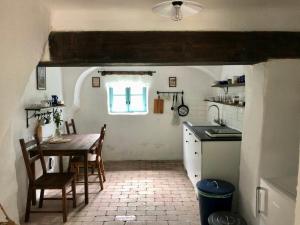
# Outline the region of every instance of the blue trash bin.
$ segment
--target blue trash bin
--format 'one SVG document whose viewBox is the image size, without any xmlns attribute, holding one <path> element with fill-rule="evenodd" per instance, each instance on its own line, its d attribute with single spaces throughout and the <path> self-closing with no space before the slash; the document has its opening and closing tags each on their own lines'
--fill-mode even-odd
<svg viewBox="0 0 300 225">
<path fill-rule="evenodd" d="M 208 225 L 208 217 L 213 213 L 219 211 L 231 211 L 232 203 L 232 199 L 235 188 L 231 183 L 222 180 L 212 179 L 205 179 L 198 182 L 197 184 L 199 204 L 201 221 L 201 225 Z"/>
</svg>

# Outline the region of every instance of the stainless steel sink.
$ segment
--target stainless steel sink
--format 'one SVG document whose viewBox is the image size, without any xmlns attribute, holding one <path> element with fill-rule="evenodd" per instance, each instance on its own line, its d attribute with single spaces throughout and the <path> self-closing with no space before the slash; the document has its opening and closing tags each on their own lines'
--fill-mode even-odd
<svg viewBox="0 0 300 225">
<path fill-rule="evenodd" d="M 214 127 L 219 126 L 218 124 L 214 124 L 208 121 L 200 122 L 195 123 L 195 124 L 189 121 L 186 121 L 186 124 L 187 122 L 189 126 L 194 127 L 202 126 L 203 128 L 203 126 L 207 127 L 211 127 L 209 126 Z"/>
<path fill-rule="evenodd" d="M 242 135 L 243 134 L 239 131 L 229 128 L 209 128 L 211 129 L 206 129 L 205 132 L 208 136 L 213 137 L 241 137 Z"/>
</svg>

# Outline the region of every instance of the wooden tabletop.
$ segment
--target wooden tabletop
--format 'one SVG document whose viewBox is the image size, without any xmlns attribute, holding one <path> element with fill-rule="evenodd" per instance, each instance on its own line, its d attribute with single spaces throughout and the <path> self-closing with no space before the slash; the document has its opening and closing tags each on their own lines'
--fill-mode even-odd
<svg viewBox="0 0 300 225">
<path fill-rule="evenodd" d="M 62 137 L 66 139 L 72 139 L 68 142 L 62 143 L 51 143 L 45 142 L 41 143 L 41 149 L 43 150 L 43 154 L 46 156 L 65 155 L 82 154 L 90 150 L 99 138 L 101 134 L 76 134 L 74 135 L 63 135 Z M 37 150 L 33 149 L 29 151 L 31 152 L 35 152 Z"/>
</svg>

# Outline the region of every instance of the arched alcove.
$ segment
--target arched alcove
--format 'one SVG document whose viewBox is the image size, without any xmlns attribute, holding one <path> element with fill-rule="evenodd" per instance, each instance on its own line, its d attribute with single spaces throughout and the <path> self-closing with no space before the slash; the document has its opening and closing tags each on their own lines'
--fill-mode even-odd
<svg viewBox="0 0 300 225">
<path fill-rule="evenodd" d="M 82 72 L 79 76 L 75 84 L 73 98 L 73 104 L 70 109 L 69 116 L 69 117 L 73 117 L 76 112 L 80 109 L 80 97 L 83 84 L 87 77 L 97 70 L 101 69 L 100 68 L 100 67 L 90 67 Z M 220 69 L 217 68 L 217 66 L 209 68 L 204 66 L 187 66 L 186 68 L 197 70 L 202 73 L 209 76 L 209 77 L 214 79 L 215 80 L 219 79 L 221 74 L 220 73 L 222 70 L 222 66 L 218 66 L 220 67 Z M 128 67 L 113 67 L 112 71 L 113 70 L 129 70 Z M 145 69 L 145 67 L 136 67 L 134 68 Z M 102 71 L 103 70 L 108 68 L 101 67 Z M 151 67 L 151 70 L 153 70 L 153 67 Z"/>
<path fill-rule="evenodd" d="M 85 80 L 89 75 L 98 69 L 100 68 L 98 67 L 91 67 L 87 69 L 80 74 L 75 84 L 74 90 L 73 105 L 72 105 L 69 113 L 69 117 L 71 117 L 79 110 L 80 106 L 80 96 L 82 87 Z"/>
</svg>

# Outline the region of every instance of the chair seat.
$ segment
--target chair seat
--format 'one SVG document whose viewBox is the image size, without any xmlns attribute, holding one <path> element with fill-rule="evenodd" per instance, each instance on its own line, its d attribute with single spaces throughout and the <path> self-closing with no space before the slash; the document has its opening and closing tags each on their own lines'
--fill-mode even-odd
<svg viewBox="0 0 300 225">
<path fill-rule="evenodd" d="M 48 173 L 39 177 L 35 182 L 35 186 L 36 188 L 51 189 L 60 189 L 64 187 L 68 184 L 72 182 L 72 181 L 75 177 L 75 173 Z"/>
</svg>

